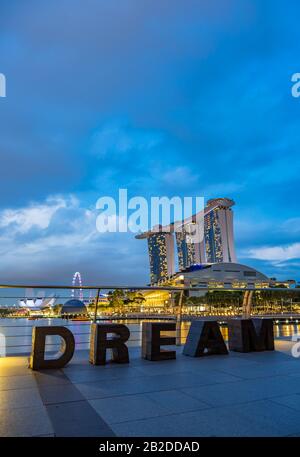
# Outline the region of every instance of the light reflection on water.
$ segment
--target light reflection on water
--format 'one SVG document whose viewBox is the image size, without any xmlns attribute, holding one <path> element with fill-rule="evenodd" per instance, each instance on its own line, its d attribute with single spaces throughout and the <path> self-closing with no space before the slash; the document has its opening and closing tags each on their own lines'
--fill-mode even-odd
<svg viewBox="0 0 300 457">
<path fill-rule="evenodd" d="M 275 339 L 287 337 L 293 338 L 291 337 L 296 334 L 300 334 L 300 324 L 294 324 L 288 323 L 290 324 L 274 324 L 273 329 L 274 327 L 274 335 Z M 182 342 L 184 343 L 190 326 L 190 322 L 183 322 L 182 325 Z M 227 326 L 223 325 L 220 326 L 220 327 L 222 335 L 225 341 L 228 341 L 228 330 Z"/>
<path fill-rule="evenodd" d="M 74 335 L 76 347 L 76 350 L 85 349 L 89 349 L 90 322 L 79 322 L 59 318 L 55 319 L 46 319 L 28 320 L 25 318 L 11 319 L 0 319 L 0 334 L 5 335 L 6 345 L 6 354 L 29 354 L 31 349 L 31 340 L 32 328 L 36 326 L 63 325 L 68 327 Z M 128 346 L 137 346 L 141 345 L 141 338 L 142 322 L 151 321 L 151 319 L 147 319 L 138 321 L 128 319 L 113 321 L 119 323 L 123 323 L 129 327 L 131 334 Z M 295 334 L 300 333 L 300 324 L 274 324 L 274 334 L 275 338 L 291 338 Z M 59 337 L 52 336 L 47 338 L 48 350 L 57 350 L 61 342 Z M 182 322 L 181 327 L 181 343 L 184 344 L 190 326 L 190 322 Z M 228 327 L 221 325 L 221 332 L 225 341 L 228 341 Z M 174 333 L 166 332 L 165 335 L 174 336 Z"/>
<path fill-rule="evenodd" d="M 291 337 L 295 334 L 296 334 L 300 333 L 300 325 L 298 324 L 285 324 L 277 325 L 279 324 L 274 324 L 274 334 L 275 338 L 286 337 Z"/>
</svg>

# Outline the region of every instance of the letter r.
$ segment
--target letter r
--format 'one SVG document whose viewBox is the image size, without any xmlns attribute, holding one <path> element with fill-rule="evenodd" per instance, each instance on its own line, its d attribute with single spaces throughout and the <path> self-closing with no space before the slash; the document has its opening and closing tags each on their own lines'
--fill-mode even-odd
<svg viewBox="0 0 300 457">
<path fill-rule="evenodd" d="M 127 326 L 120 324 L 92 324 L 91 327 L 90 352 L 90 362 L 95 365 L 104 365 L 106 362 L 106 355 L 107 349 L 112 349 L 112 361 L 119 363 L 129 363 L 128 349 L 125 343 L 130 338 L 130 332 Z M 113 337 L 108 337 L 109 334 L 113 334 Z"/>
</svg>

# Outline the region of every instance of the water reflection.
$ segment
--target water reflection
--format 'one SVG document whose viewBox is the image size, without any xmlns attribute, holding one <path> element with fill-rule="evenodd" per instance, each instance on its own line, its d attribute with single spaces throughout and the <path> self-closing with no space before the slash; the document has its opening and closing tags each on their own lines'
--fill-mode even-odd
<svg viewBox="0 0 300 457">
<path fill-rule="evenodd" d="M 299 324 L 287 323 L 289 324 L 285 324 L 277 325 L 279 324 L 274 324 L 274 334 L 275 338 L 287 337 L 291 337 L 296 334 L 300 333 L 300 326 Z"/>
</svg>

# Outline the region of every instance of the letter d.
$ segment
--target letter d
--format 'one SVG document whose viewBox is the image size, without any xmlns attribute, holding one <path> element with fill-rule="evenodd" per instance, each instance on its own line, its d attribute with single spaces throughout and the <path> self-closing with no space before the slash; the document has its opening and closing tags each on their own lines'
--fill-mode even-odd
<svg viewBox="0 0 300 457">
<path fill-rule="evenodd" d="M 56 369 L 63 368 L 72 358 L 74 353 L 75 345 L 74 337 L 70 330 L 62 326 L 56 326 L 46 327 L 34 327 L 32 335 L 32 350 L 30 358 L 29 366 L 32 370 L 47 369 Z M 63 349 L 61 347 L 61 355 L 59 358 L 51 359 L 45 359 L 45 349 L 46 337 L 52 335 L 60 336 L 64 341 Z"/>
</svg>

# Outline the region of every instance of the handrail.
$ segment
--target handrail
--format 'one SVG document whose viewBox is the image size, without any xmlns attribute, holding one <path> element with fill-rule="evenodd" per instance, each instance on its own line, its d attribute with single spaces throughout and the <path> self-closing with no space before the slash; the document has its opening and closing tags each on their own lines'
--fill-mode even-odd
<svg viewBox="0 0 300 457">
<path fill-rule="evenodd" d="M 0 289 L 15 288 L 22 288 L 45 289 L 55 289 L 64 290 L 62 289 L 73 290 L 75 289 L 80 290 L 96 290 L 100 289 L 105 290 L 117 289 L 126 290 L 170 290 L 183 291 L 181 290 L 194 291 L 216 290 L 219 291 L 245 291 L 249 290 L 254 291 L 277 291 L 300 292 L 300 288 L 283 288 L 275 287 L 261 288 L 247 287 L 243 288 L 227 287 L 217 288 L 219 287 L 205 286 L 201 287 L 169 286 L 137 286 L 129 285 L 125 286 L 107 285 L 100 285 L 96 286 L 94 285 L 88 286 L 52 285 L 11 284 L 0 284 Z"/>
</svg>

